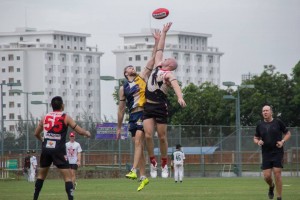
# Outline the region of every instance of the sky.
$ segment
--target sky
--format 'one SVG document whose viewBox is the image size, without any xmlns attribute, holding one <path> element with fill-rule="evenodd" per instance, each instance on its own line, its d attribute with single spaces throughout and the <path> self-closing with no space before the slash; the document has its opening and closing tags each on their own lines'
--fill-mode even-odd
<svg viewBox="0 0 300 200">
<path fill-rule="evenodd" d="M 115 57 L 112 51 L 122 44 L 122 39 L 118 34 L 127 33 L 138 33 L 144 28 L 161 28 L 166 22 L 173 22 L 171 30 L 212 34 L 208 41 L 209 46 L 218 47 L 224 54 L 221 58 L 221 81 L 232 81 L 237 84 L 241 84 L 241 75 L 248 73 L 261 74 L 264 65 L 274 65 L 280 73 L 291 74 L 293 68 L 300 59 L 300 0 L 294 0 L 0 0 L 0 32 L 12 32 L 17 27 L 30 27 L 39 30 L 54 30 L 87 33 L 92 35 L 87 41 L 89 46 L 97 46 L 100 52 L 104 52 L 101 62 L 101 75 L 108 75 L 115 76 Z M 110 94 L 114 91 L 115 82 L 101 81 L 102 99 L 102 114 L 111 120 L 116 119 L 117 109 Z M 157 20 L 151 17 L 152 11 L 161 7 L 169 9 L 170 13 L 168 17 L 162 20 Z"/>
</svg>

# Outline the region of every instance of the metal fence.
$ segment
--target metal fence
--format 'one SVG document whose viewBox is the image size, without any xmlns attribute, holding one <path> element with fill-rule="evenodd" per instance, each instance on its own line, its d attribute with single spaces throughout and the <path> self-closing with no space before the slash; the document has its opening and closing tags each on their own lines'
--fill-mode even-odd
<svg viewBox="0 0 300 200">
<path fill-rule="evenodd" d="M 261 176 L 260 163 L 261 165 L 261 151 L 259 147 L 253 143 L 253 138 L 255 131 L 255 127 L 241 127 L 241 140 L 237 136 L 236 131 L 236 127 L 222 126 L 179 126 L 168 126 L 168 135 L 169 155 L 175 149 L 175 145 L 179 143 L 183 146 L 183 151 L 190 150 L 186 153 L 185 166 L 185 176 L 193 177 L 210 176 L 221 176 L 226 177 L 237 176 L 240 169 L 242 176 Z M 100 140 L 93 138 L 88 139 L 78 136 L 75 140 L 80 143 L 83 149 L 83 167 L 96 170 L 109 170 L 113 169 L 121 171 L 125 173 L 133 162 L 133 156 L 134 148 L 133 143 L 130 137 L 125 140 Z M 285 143 L 284 167 L 283 172 L 283 176 L 299 176 L 300 151 L 299 144 L 299 128 L 289 128 L 292 134 L 291 139 Z M 4 153 L 1 164 L 2 169 L 10 168 L 6 161 L 17 160 L 17 168 L 21 169 L 23 165 L 23 161 L 26 154 L 26 136 L 21 140 L 4 139 Z M 28 143 L 31 150 L 33 149 L 37 151 L 37 157 L 39 157 L 40 149 L 40 142 L 35 139 L 32 134 L 30 134 Z M 159 142 L 157 136 L 154 136 L 155 147 L 159 147 Z M 159 161 L 159 151 L 156 149 L 158 159 Z M 147 163 L 149 159 L 145 151 Z M 241 149 L 237 148 L 240 141 Z M 241 164 L 237 158 L 240 155 Z M 91 130 L 93 135 L 95 135 L 95 131 Z M 90 127 L 86 124 L 86 128 Z"/>
</svg>

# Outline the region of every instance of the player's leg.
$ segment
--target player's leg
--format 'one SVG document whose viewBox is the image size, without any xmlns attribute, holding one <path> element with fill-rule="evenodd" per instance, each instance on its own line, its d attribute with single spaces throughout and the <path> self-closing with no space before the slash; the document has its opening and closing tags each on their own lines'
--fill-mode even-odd
<svg viewBox="0 0 300 200">
<path fill-rule="evenodd" d="M 174 178 L 176 184 L 178 181 L 179 169 L 177 164 L 174 164 Z"/>
<path fill-rule="evenodd" d="M 72 178 L 71 174 L 71 170 L 68 168 L 63 167 L 61 166 L 57 166 L 60 172 L 63 177 L 65 184 L 65 188 L 68 198 L 68 200 L 72 200 L 74 199 L 73 192 L 74 191 L 73 186 Z"/>
<path fill-rule="evenodd" d="M 46 179 L 49 169 L 49 167 L 44 167 L 46 168 L 41 167 L 39 170 L 37 179 L 35 183 L 35 185 L 34 198 L 32 199 L 37 200 L 39 196 L 39 194 L 43 186 L 44 180 Z"/>
<path fill-rule="evenodd" d="M 168 174 L 167 157 L 168 146 L 167 135 L 167 124 L 163 124 L 157 123 L 157 128 L 158 136 L 160 144 L 160 149 L 161 157 L 162 163 L 161 161 L 162 172 L 162 176 L 163 178 L 167 178 L 169 174 Z"/>
<path fill-rule="evenodd" d="M 144 119 L 143 124 L 144 126 L 145 138 L 147 150 L 150 161 L 150 173 L 152 178 L 155 178 L 157 175 L 157 162 L 154 155 L 154 144 L 153 137 L 155 122 L 153 118 L 147 118 L 149 119 Z"/>
<path fill-rule="evenodd" d="M 273 182 L 272 175 L 272 169 L 266 169 L 264 170 L 263 171 L 264 179 L 267 184 L 269 185 L 269 189 L 268 193 L 269 199 L 273 199 L 274 195 L 274 187 L 275 187 Z"/>
<path fill-rule="evenodd" d="M 183 180 L 183 166 L 181 163 L 179 166 L 178 164 L 179 177 L 179 181 L 182 182 Z"/>
<path fill-rule="evenodd" d="M 282 177 L 281 173 L 282 169 L 280 168 L 275 168 L 274 166 L 273 170 L 275 181 L 276 189 L 277 197 L 282 197 Z"/>
<path fill-rule="evenodd" d="M 78 166 L 76 164 L 72 165 L 72 167 L 70 169 L 71 179 L 73 184 L 73 188 L 75 191 L 76 187 L 76 171 Z"/>
</svg>

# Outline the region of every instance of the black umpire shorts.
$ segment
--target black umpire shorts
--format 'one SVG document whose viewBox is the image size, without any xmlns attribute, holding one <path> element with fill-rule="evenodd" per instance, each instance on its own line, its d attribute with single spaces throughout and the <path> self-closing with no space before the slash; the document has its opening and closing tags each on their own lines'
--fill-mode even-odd
<svg viewBox="0 0 300 200">
<path fill-rule="evenodd" d="M 274 153 L 263 153 L 262 158 L 263 156 L 261 169 L 263 170 L 270 169 L 275 167 L 276 168 L 283 168 L 283 163 L 284 153 L 282 152 L 278 152 Z"/>
</svg>

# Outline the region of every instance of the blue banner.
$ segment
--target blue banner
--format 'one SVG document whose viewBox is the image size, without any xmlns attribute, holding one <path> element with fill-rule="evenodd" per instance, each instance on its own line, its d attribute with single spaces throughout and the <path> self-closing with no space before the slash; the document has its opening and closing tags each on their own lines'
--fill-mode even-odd
<svg viewBox="0 0 300 200">
<path fill-rule="evenodd" d="M 95 139 L 117 139 L 116 129 L 117 127 L 117 123 L 103 123 L 101 124 L 97 124 L 96 129 L 96 134 Z M 128 137 L 128 125 L 126 124 L 122 124 L 121 131 L 121 138 L 119 139 L 127 139 Z"/>
</svg>

